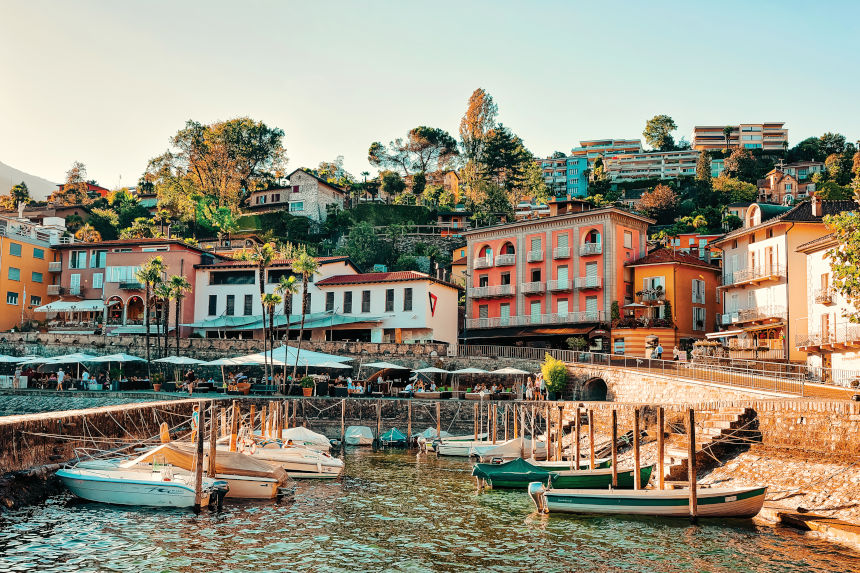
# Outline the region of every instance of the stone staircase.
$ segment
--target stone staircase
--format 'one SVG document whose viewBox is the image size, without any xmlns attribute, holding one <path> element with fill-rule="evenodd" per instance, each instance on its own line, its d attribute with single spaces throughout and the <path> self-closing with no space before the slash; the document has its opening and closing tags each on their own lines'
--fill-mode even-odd
<svg viewBox="0 0 860 573">
<path fill-rule="evenodd" d="M 737 444 L 725 443 L 728 439 L 734 437 L 748 439 L 755 435 L 750 431 L 755 429 L 752 423 L 757 415 L 751 408 L 724 408 L 719 411 L 701 410 L 696 412 L 696 430 L 695 451 L 697 471 L 709 469 L 719 464 L 717 457 Z M 669 434 L 666 442 L 665 460 L 668 471 L 666 479 L 672 481 L 687 480 L 687 466 L 689 443 L 686 434 Z"/>
</svg>

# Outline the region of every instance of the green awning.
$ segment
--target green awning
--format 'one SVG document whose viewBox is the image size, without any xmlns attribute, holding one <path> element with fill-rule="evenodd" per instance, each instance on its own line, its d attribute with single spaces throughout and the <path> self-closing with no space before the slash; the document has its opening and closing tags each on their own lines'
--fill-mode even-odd
<svg viewBox="0 0 860 573">
<path fill-rule="evenodd" d="M 192 323 L 184 324 L 180 326 L 190 327 L 196 329 L 231 329 L 255 322 L 261 322 L 261 316 L 247 315 L 249 316 L 221 316 Z"/>
<path fill-rule="evenodd" d="M 335 327 L 341 325 L 368 322 L 380 322 L 382 318 L 374 316 L 351 316 L 335 314 L 322 317 L 312 320 L 306 318 L 305 327 L 306 329 Z"/>
</svg>

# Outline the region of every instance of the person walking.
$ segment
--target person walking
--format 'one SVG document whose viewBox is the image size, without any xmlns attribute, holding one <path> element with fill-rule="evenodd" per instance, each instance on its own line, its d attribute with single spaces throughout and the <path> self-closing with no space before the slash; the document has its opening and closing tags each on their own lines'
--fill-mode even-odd
<svg viewBox="0 0 860 573">
<path fill-rule="evenodd" d="M 57 383 L 56 390 L 59 391 L 63 390 L 63 382 L 65 377 L 65 373 L 62 368 L 60 368 L 57 373 Z"/>
<path fill-rule="evenodd" d="M 547 388 L 545 379 L 542 374 L 539 375 L 540 391 L 541 400 L 545 400 L 547 397 Z"/>
<path fill-rule="evenodd" d="M 659 341 L 655 350 L 656 357 L 658 360 L 662 360 L 663 348 Z"/>
<path fill-rule="evenodd" d="M 19 389 L 20 387 L 20 378 L 22 374 L 22 370 L 20 365 L 16 367 L 16 368 L 13 379 L 13 388 L 15 389 Z"/>
</svg>

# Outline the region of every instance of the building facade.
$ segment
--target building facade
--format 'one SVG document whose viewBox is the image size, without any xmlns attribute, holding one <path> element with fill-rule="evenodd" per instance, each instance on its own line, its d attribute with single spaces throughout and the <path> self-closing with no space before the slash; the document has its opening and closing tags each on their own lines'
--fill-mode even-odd
<svg viewBox="0 0 860 573">
<path fill-rule="evenodd" d="M 727 143 L 724 129 L 728 126 L 694 126 L 692 137 L 692 148 L 699 151 L 710 150 L 719 150 L 735 148 L 758 149 L 783 152 L 788 144 L 788 130 L 784 128 L 784 122 L 768 122 L 766 123 L 754 123 L 729 126 L 732 130 Z"/>
<path fill-rule="evenodd" d="M 620 154 L 606 157 L 604 161 L 607 173 L 611 181 L 632 181 L 646 179 L 675 179 L 686 176 L 695 176 L 695 170 L 699 152 L 694 150 L 684 150 L 682 151 L 658 151 Z"/>
<path fill-rule="evenodd" d="M 641 153 L 643 150 L 640 139 L 611 139 L 604 139 L 580 141 L 580 147 L 571 149 L 570 156 L 577 158 L 586 158 L 590 167 L 598 157 L 604 157 L 623 154 L 634 153 Z"/>
<path fill-rule="evenodd" d="M 593 348 L 608 350 L 608 324 L 613 301 L 632 302 L 634 290 L 630 271 L 624 264 L 645 255 L 647 226 L 654 221 L 616 208 L 610 207 L 583 211 L 474 230 L 465 233 L 467 244 L 466 341 L 503 344 L 528 342 L 561 346 L 567 338 L 578 334 L 587 336 Z"/>
<path fill-rule="evenodd" d="M 548 158 L 535 160 L 541 167 L 545 182 L 552 196 L 564 196 L 583 197 L 587 196 L 588 180 L 588 161 L 585 155 L 579 156 L 569 156 L 558 158 Z"/>
<path fill-rule="evenodd" d="M 758 201 L 776 204 L 792 205 L 796 202 L 808 198 L 815 190 L 815 183 L 811 180 L 813 175 L 823 170 L 823 162 L 799 162 L 785 165 L 778 165 L 757 182 L 759 192 Z"/>
<path fill-rule="evenodd" d="M 341 210 L 344 206 L 346 198 L 346 191 L 321 179 L 302 169 L 298 169 L 289 175 L 289 185 L 274 189 L 255 191 L 250 194 L 248 209 L 252 211 L 263 211 L 286 210 L 291 214 L 297 216 L 303 216 L 317 222 L 324 222 L 327 217 L 327 206 L 336 204 Z"/>
</svg>

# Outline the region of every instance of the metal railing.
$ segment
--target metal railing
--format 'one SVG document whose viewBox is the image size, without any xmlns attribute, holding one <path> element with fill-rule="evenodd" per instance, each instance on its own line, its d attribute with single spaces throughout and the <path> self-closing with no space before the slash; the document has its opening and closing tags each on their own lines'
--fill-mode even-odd
<svg viewBox="0 0 860 573">
<path fill-rule="evenodd" d="M 834 304 L 834 294 L 833 289 L 829 288 L 821 289 L 814 289 L 814 299 L 815 303 L 820 304 L 830 305 Z"/>
<path fill-rule="evenodd" d="M 469 290 L 470 296 L 472 298 L 482 298 L 498 296 L 509 296 L 515 294 L 515 288 L 513 284 L 507 285 L 499 285 L 479 287 L 474 287 Z"/>
<path fill-rule="evenodd" d="M 526 315 L 522 315 L 503 317 L 473 318 L 467 319 L 465 326 L 469 329 L 494 328 L 509 326 L 522 326 L 556 324 L 589 323 L 608 321 L 608 311 L 581 311 L 561 314 L 557 313 Z"/>
<path fill-rule="evenodd" d="M 530 282 L 522 283 L 521 287 L 522 293 L 536 293 L 545 292 L 545 283 L 541 281 L 536 281 L 534 282 Z"/>
<path fill-rule="evenodd" d="M 578 289 L 597 289 L 602 288 L 602 277 L 577 277 L 575 280 L 575 287 Z"/>
<path fill-rule="evenodd" d="M 58 261 L 52 261 L 48 263 L 48 268 L 49 272 L 61 272 L 62 270 L 62 262 Z"/>
<path fill-rule="evenodd" d="M 528 250 L 527 261 L 530 262 L 539 262 L 544 260 L 544 254 L 542 250 Z"/>
<path fill-rule="evenodd" d="M 495 266 L 510 266 L 515 264 L 515 254 L 500 254 L 495 257 Z"/>
<path fill-rule="evenodd" d="M 860 379 L 860 372 L 815 367 L 804 364 L 783 363 L 704 356 L 693 356 L 691 362 L 686 362 L 550 348 L 484 345 L 458 345 L 457 357 L 507 358 L 543 363 L 546 353 L 567 363 L 621 368 L 762 391 L 802 396 L 808 383 L 822 384 L 841 387 L 849 387 L 851 381 Z"/>
<path fill-rule="evenodd" d="M 47 288 L 47 294 L 50 296 L 57 296 L 63 293 L 63 288 L 59 285 L 48 285 Z"/>
<path fill-rule="evenodd" d="M 831 326 L 828 330 L 796 335 L 795 340 L 797 346 L 802 348 L 832 344 L 843 344 L 860 345 L 860 324 L 850 323 L 843 323 Z"/>
<path fill-rule="evenodd" d="M 762 281 L 774 278 L 786 277 L 786 270 L 784 265 L 770 265 L 737 270 L 731 273 L 724 273 L 722 281 L 723 286 L 738 284 L 755 281 Z"/>
<path fill-rule="evenodd" d="M 552 280 L 548 281 L 548 290 L 553 291 L 564 291 L 571 290 L 571 281 L 568 279 L 563 279 L 561 280 Z"/>
<path fill-rule="evenodd" d="M 580 246 L 580 255 L 582 256 L 600 254 L 602 253 L 602 243 L 586 243 Z"/>
<path fill-rule="evenodd" d="M 570 258 L 570 247 L 557 247 L 553 249 L 553 258 L 557 259 Z"/>
<path fill-rule="evenodd" d="M 739 309 L 733 312 L 721 314 L 720 325 L 726 325 L 770 318 L 776 318 L 785 319 L 787 315 L 785 307 L 781 306 L 767 306 L 763 307 L 759 307 Z"/>
<path fill-rule="evenodd" d="M 486 257 L 479 257 L 474 260 L 473 268 L 477 269 L 481 269 L 493 267 L 493 259 L 490 255 Z"/>
</svg>

